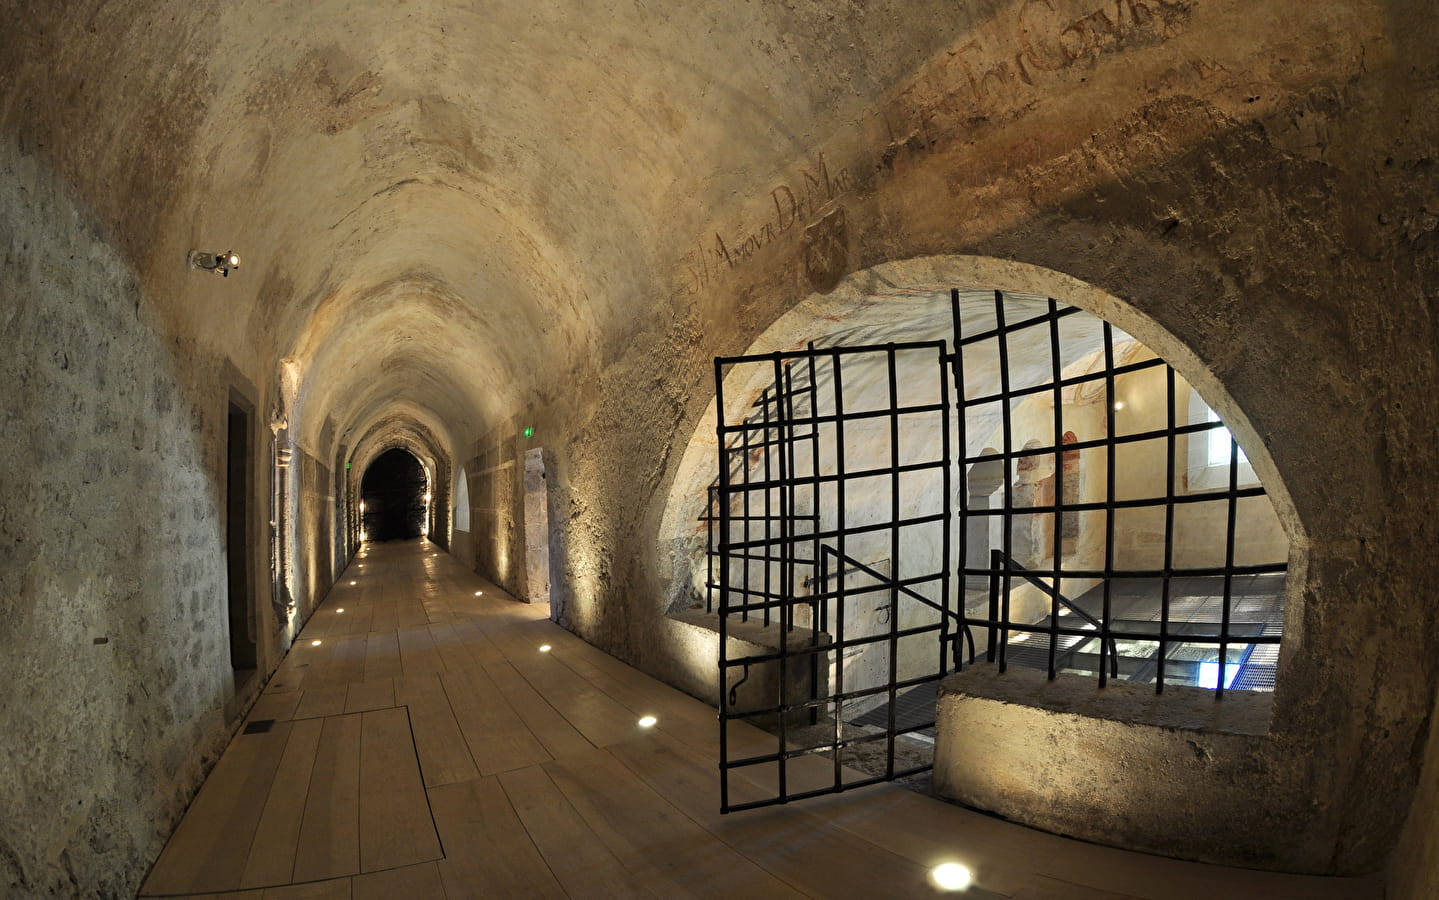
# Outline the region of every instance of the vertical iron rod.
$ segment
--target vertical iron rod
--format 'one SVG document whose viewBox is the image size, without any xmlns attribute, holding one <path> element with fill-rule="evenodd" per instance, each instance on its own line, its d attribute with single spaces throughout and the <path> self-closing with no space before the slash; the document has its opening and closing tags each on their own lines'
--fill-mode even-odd
<svg viewBox="0 0 1439 900">
<path fill-rule="evenodd" d="M 794 555 L 790 542 L 791 522 L 784 487 L 779 491 L 780 511 L 780 545 L 778 549 L 781 570 L 780 585 L 785 605 L 781 606 L 778 633 L 778 704 L 781 710 L 778 714 L 778 790 L 781 797 L 787 795 L 787 707 L 790 701 L 787 681 L 789 636 L 784 626 L 785 615 L 792 593 L 792 585 L 785 581 L 787 566 L 784 560 Z M 779 476 L 781 484 L 787 484 L 790 474 L 782 447 L 790 436 L 784 420 L 781 393 L 784 376 L 782 355 L 777 352 L 773 358 L 775 382 L 775 417 L 774 440 L 780 442 L 781 449 L 778 454 Z M 764 562 L 766 577 L 765 627 L 770 625 L 769 594 L 771 561 L 768 557 Z M 772 448 L 766 448 L 766 513 L 770 513 L 769 460 Z M 768 520 L 766 524 L 767 538 L 770 527 Z"/>
<path fill-rule="evenodd" d="M 820 459 L 819 393 L 816 368 L 815 345 L 812 340 L 808 345 L 809 401 L 812 421 L 810 428 L 811 446 L 809 472 L 817 478 L 821 471 Z M 820 655 L 817 649 L 821 635 L 827 628 L 827 601 L 822 599 L 819 603 L 811 602 L 810 625 L 810 678 L 811 700 L 818 700 L 820 679 Z M 811 512 L 812 534 L 810 558 L 814 567 L 821 563 L 821 544 L 818 535 L 820 531 L 821 486 L 817 480 L 811 483 Z M 823 594 L 827 583 L 822 569 L 812 569 L 812 573 L 820 578 L 817 589 L 811 593 Z M 817 707 L 810 707 L 810 725 L 817 724 L 819 712 Z"/>
<path fill-rule="evenodd" d="M 965 570 L 968 566 L 968 468 L 967 417 L 962 351 L 963 329 L 960 293 L 957 288 L 950 291 L 953 337 L 953 348 L 949 360 L 950 375 L 954 382 L 958 456 L 958 476 L 959 484 L 958 575 L 955 602 L 961 626 L 968 629 L 967 597 L 969 580 Z M 946 421 L 944 440 L 946 514 L 952 503 L 948 422 Z M 995 662 L 994 628 L 990 626 L 987 637 L 987 661 Z M 962 649 L 956 644 L 954 666 L 957 671 L 961 667 Z M 946 542 L 945 557 L 946 578 L 950 562 L 949 550 Z M 946 580 L 945 589 L 946 603 L 950 602 L 949 597 L 949 585 Z M 947 514 L 945 533 L 948 541 L 949 527 Z M 948 417 L 948 402 L 943 403 Z M 995 615 L 991 609 L 991 621 Z"/>
<path fill-rule="evenodd" d="M 846 534 L 844 409 L 841 356 L 837 351 L 831 354 L 833 364 L 835 411 L 837 489 L 836 493 L 837 533 L 836 539 L 838 564 L 834 623 L 835 633 L 833 642 L 835 662 L 834 709 L 834 785 L 837 789 L 842 783 L 843 709 L 845 627 L 846 609 L 845 584 Z"/>
<path fill-rule="evenodd" d="M 1163 693 L 1166 672 L 1171 595 L 1173 572 L 1174 540 L 1174 522 L 1176 487 L 1175 469 L 1177 437 L 1176 433 L 1175 372 L 1172 366 L 1165 364 L 1167 404 L 1165 525 L 1164 534 L 1164 552 L 1161 599 L 1161 621 L 1156 673 L 1156 693 Z"/>
<path fill-rule="evenodd" d="M 941 643 L 938 673 L 945 674 L 948 670 L 945 659 L 945 652 L 953 640 L 954 670 L 960 669 L 963 648 L 960 642 L 966 626 L 960 617 L 965 613 L 963 599 L 959 600 L 956 607 L 951 607 L 956 601 L 951 592 L 951 550 L 953 506 L 951 468 L 953 459 L 950 434 L 949 381 L 951 373 L 943 347 L 939 351 L 939 385 L 940 389 L 942 510 L 944 515 L 941 533 L 941 558 L 940 603 L 945 609 L 941 614 Z M 950 619 L 951 613 L 958 619 L 953 637 L 950 633 Z M 961 585 L 964 578 L 961 573 Z"/>
<path fill-rule="evenodd" d="M 1064 479 L 1063 448 L 1062 371 L 1059 336 L 1059 324 L 1057 302 L 1052 298 L 1048 299 L 1050 340 L 1054 438 L 1054 508 L 1052 524 L 1053 553 L 1052 566 L 1053 591 L 1050 597 L 1051 613 L 1051 636 L 1048 654 L 1049 679 L 1054 679 L 1057 673 L 1057 653 L 1063 547 L 1063 483 Z"/>
<path fill-rule="evenodd" d="M 887 350 L 890 415 L 891 525 L 889 612 L 888 706 L 886 747 L 887 751 L 886 778 L 894 778 L 894 750 L 895 742 L 898 666 L 899 596 L 897 584 L 902 577 L 900 566 L 900 547 L 901 497 L 899 407 L 897 381 L 898 377 L 895 348 L 891 343 Z"/>
<path fill-rule="evenodd" d="M 1227 655 L 1231 624 L 1231 609 L 1236 536 L 1239 448 L 1231 430 L 1230 435 L 1230 452 L 1227 507 L 1225 565 L 1226 570 L 1223 581 L 1218 678 L 1215 690 L 1217 698 L 1222 698 L 1226 687 Z"/>
<path fill-rule="evenodd" d="M 725 764 L 729 758 L 727 736 L 729 707 L 728 703 L 727 630 L 727 594 L 729 583 L 729 567 L 727 558 L 721 561 L 719 577 L 719 721 L 719 731 L 721 812 L 729 812 L 728 769 Z M 729 469 L 728 450 L 725 443 L 725 410 L 723 388 L 723 366 L 717 357 L 715 364 L 717 439 L 719 458 L 719 489 L 722 502 L 719 511 L 719 544 L 722 551 L 729 546 L 730 513 L 728 492 L 729 482 Z"/>
<path fill-rule="evenodd" d="M 740 612 L 742 623 L 748 623 L 751 592 L 750 575 L 751 561 L 741 557 L 741 580 L 742 598 Z M 751 480 L 750 471 L 750 448 L 752 428 L 742 427 L 742 433 L 740 473 L 742 477 L 741 483 L 747 487 Z M 751 507 L 751 490 L 741 490 L 744 541 L 747 545 L 753 538 L 754 519 Z M 751 417 L 747 416 L 742 420 L 742 425 L 749 425 Z"/>
<path fill-rule="evenodd" d="M 1104 562 L 1102 632 L 1107 636 L 1112 627 L 1112 583 L 1115 564 L 1116 512 L 1115 506 L 1116 492 L 1115 482 L 1117 474 L 1116 451 L 1117 421 L 1113 332 L 1111 325 L 1105 321 L 1103 327 L 1105 370 L 1106 435 L 1108 440 L 1106 452 L 1105 558 Z M 1104 656 L 1111 644 L 1101 639 L 1100 687 L 1107 686 L 1107 672 L 1104 662 Z M 1111 663 L 1117 676 L 1118 656 L 1116 647 Z"/>
<path fill-rule="evenodd" d="M 772 425 L 770 411 L 771 402 L 778 406 L 781 380 L 778 371 L 780 364 L 777 354 L 774 363 L 775 368 L 774 395 L 772 399 L 768 387 L 761 395 L 761 409 L 760 414 L 762 427 L 760 431 L 763 459 L 764 492 L 763 496 L 765 557 L 770 556 L 769 548 L 773 547 L 774 531 L 777 525 L 782 535 L 786 526 L 783 521 L 776 523 L 774 519 L 772 500 L 774 479 L 772 465 L 776 443 L 782 440 L 782 430 Z M 768 628 L 771 624 L 771 607 L 768 601 L 773 598 L 772 563 L 767 557 L 761 563 L 763 570 L 762 582 L 765 601 L 761 611 L 762 626 Z M 748 560 L 746 566 L 752 565 Z"/>
<path fill-rule="evenodd" d="M 1004 460 L 1002 553 L 1003 557 L 1001 608 L 998 641 L 998 666 L 1001 673 L 1007 670 L 1007 648 L 1010 619 L 1010 598 L 1012 582 L 1008 561 L 1013 558 L 1012 536 L 1014 511 L 1013 486 L 1013 455 L 1012 416 L 1010 406 L 1011 385 L 1003 293 L 996 289 L 994 295 L 1001 389 L 1002 437 L 1002 455 Z"/>
</svg>

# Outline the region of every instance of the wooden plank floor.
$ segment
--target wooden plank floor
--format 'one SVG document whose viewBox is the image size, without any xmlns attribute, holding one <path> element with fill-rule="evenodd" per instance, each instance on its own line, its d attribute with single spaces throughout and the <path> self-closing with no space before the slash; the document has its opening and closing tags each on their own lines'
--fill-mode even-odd
<svg viewBox="0 0 1439 900">
<path fill-rule="evenodd" d="M 1378 881 L 1297 877 L 1188 863 L 1094 846 L 1019 827 L 891 785 L 726 816 L 718 815 L 717 731 L 714 709 L 648 677 L 548 622 L 545 610 L 517 602 L 426 542 L 376 546 L 357 557 L 310 621 L 246 719 L 269 729 L 235 736 L 171 838 L 141 890 L 141 896 L 248 898 L 255 900 L 511 897 L 915 897 L 935 894 L 926 877 L 930 867 L 949 858 L 967 863 L 978 877 L 972 897 L 1030 900 L 1145 898 L 1379 898 Z M 791 783 L 830 777 L 832 763 L 808 756 L 791 764 Z M 768 751 L 773 738 L 737 725 L 729 738 L 741 750 Z M 733 800 L 763 796 L 764 784 L 741 778 L 732 785 Z M 652 730 L 636 725 L 644 713 L 660 718 Z"/>
</svg>

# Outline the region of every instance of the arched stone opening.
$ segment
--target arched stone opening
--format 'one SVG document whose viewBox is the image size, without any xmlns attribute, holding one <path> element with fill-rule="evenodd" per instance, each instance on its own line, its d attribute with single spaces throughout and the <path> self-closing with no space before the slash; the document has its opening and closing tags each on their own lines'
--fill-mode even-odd
<svg viewBox="0 0 1439 900">
<path fill-rule="evenodd" d="M 361 479 L 362 528 L 369 542 L 415 539 L 428 533 L 427 508 L 431 493 L 429 476 L 421 462 L 412 454 L 400 448 L 393 448 L 379 455 L 367 468 Z"/>
<path fill-rule="evenodd" d="M 1242 446 L 1247 462 L 1269 491 L 1262 510 L 1238 510 L 1239 531 L 1263 532 L 1263 540 L 1239 540 L 1240 554 L 1258 548 L 1275 556 L 1281 573 L 1264 598 L 1268 618 L 1257 626 L 1273 643 L 1244 645 L 1245 662 L 1263 649 L 1271 680 L 1239 685 L 1233 675 L 1244 667 L 1225 655 L 1223 685 L 1213 678 L 1215 662 L 1174 656 L 1182 641 L 1159 642 L 1146 684 L 1154 685 L 1153 669 L 1186 672 L 1156 705 L 1153 686 L 1148 687 L 1149 707 L 1193 710 L 1194 700 L 1179 686 L 1249 688 L 1245 701 L 1207 707 L 1184 726 L 1224 734 L 1242 733 L 1219 768 L 1230 766 L 1244 741 L 1259 740 L 1269 727 L 1272 696 L 1258 693 L 1272 686 L 1284 623 L 1297 621 L 1304 575 L 1304 536 L 1278 473 L 1251 425 L 1206 366 L 1161 326 L 1114 296 L 1051 271 L 1000 260 L 955 257 L 886 264 L 848 278 L 830 295 L 809 297 L 776 322 L 748 348 L 746 356 L 782 351 L 815 341 L 820 347 L 952 338 L 949 293 L 955 287 L 980 299 L 1000 288 L 1022 316 L 1043 310 L 1048 297 L 1091 314 L 1070 317 L 1064 354 L 1042 353 L 1030 363 L 1019 350 L 1012 387 L 1037 384 L 1051 376 L 1063 388 L 1014 396 L 988 410 L 970 410 L 963 447 L 968 459 L 984 460 L 954 478 L 955 503 L 1002 512 L 1000 534 L 990 523 L 967 522 L 978 546 L 950 547 L 950 567 L 1000 549 L 1026 566 L 1046 572 L 1060 566 L 1087 571 L 1150 565 L 1144 528 L 1148 511 L 1121 510 L 1118 525 L 1097 504 L 1125 499 L 1125 486 L 1141 473 L 1152 482 L 1155 459 L 1171 500 L 1163 511 L 1171 554 L 1153 565 L 1167 570 L 1198 566 L 1214 548 L 1192 538 L 1215 524 L 1193 514 L 1200 504 L 1188 502 L 1187 442 L 1208 433 L 1183 431 L 1194 422 L 1185 404 L 1194 391 Z M 709 492 L 720 450 L 713 426 L 719 413 L 713 402 L 697 424 L 672 486 L 661 532 L 671 575 L 665 606 L 688 646 L 713 650 L 719 645 L 706 600 L 714 582 L 713 537 L 706 524 L 718 510 Z M 1014 672 L 1023 661 L 1022 643 L 1039 641 L 1041 630 L 1078 628 L 1086 603 L 1108 579 L 1094 577 L 1065 580 L 1063 603 L 1052 600 L 1053 583 L 1018 584 L 1006 623 L 1030 623 L 996 638 L 1008 647 Z M 766 373 L 740 374 L 737 367 L 724 382 L 724 422 L 742 422 L 775 380 Z M 1198 609 L 1213 581 L 1186 586 L 1187 595 L 1169 597 L 1170 572 L 1157 590 L 1126 598 L 1125 616 L 1146 605 L 1166 608 L 1152 619 L 1170 621 L 1169 609 Z M 1142 731 L 1137 744 L 1160 754 L 1173 733 L 1147 725 L 1113 699 L 1081 711 L 1082 716 L 1117 719 Z M 1155 443 L 1100 447 L 1106 435 L 1140 433 L 1147 417 L 1167 410 L 1175 434 Z M 1042 670 L 1037 681 L 1015 676 L 1004 702 L 1046 716 Z M 861 559 L 868 571 L 899 579 L 916 572 L 912 559 Z M 961 603 L 973 615 L 989 594 L 979 578 L 955 578 L 956 589 L 971 588 Z M 1101 640 L 1092 653 L 1100 659 L 1123 658 L 1130 673 L 1145 641 L 1106 650 Z M 1097 393 L 1085 379 L 1108 354 L 1111 377 Z M 1061 797 L 1019 786 L 1012 793 L 1031 802 L 1064 803 Z M 1045 733 L 1032 721 L 1012 726 L 1014 739 Z M 1162 837 L 1148 846 L 1179 855 L 1195 854 Z M 1056 683 L 1070 683 L 1085 665 L 1058 666 Z M 1057 830 L 1074 830 L 1074 820 L 1052 817 L 1036 823 Z M 970 372 L 965 397 L 983 394 L 983 379 Z M 1023 819 L 1024 802 L 987 805 Z M 1146 373 L 1163 373 L 1165 361 L 1174 372 L 1169 382 L 1148 383 Z M 965 334 L 977 329 L 964 302 L 960 304 Z M 705 685 L 705 672 L 690 672 L 687 686 Z M 1100 840 L 1126 841 L 1092 828 L 1088 833 Z M 1125 461 L 1108 470 L 1105 452 Z M 718 695 L 716 675 L 709 675 L 707 689 Z M 974 634 L 982 655 L 988 634 Z M 915 506 L 912 498 L 901 497 L 895 508 Z M 1067 760 L 1077 773 L 1085 771 L 1083 761 Z M 1018 779 L 1039 778 L 1035 772 L 1018 772 Z M 1056 516 L 1056 495 L 1067 497 Z M 1294 640 L 1288 638 L 1283 649 L 1292 654 Z M 902 658 L 890 670 L 906 671 Z M 828 664 L 832 684 L 838 663 Z M 1243 706 L 1244 716 L 1224 716 Z M 855 720 L 866 711 L 855 703 Z M 851 722 L 847 699 L 842 714 Z M 763 455 L 745 453 L 752 463 Z M 1239 802 L 1237 793 L 1222 802 Z M 1119 615 L 1105 606 L 1104 616 Z"/>
</svg>

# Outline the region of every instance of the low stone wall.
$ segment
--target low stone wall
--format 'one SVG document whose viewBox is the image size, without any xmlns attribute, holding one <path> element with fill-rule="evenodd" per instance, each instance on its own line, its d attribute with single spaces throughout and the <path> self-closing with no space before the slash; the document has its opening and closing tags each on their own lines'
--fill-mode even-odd
<svg viewBox="0 0 1439 900">
<path fill-rule="evenodd" d="M 669 673 L 671 683 L 681 682 L 682 689 L 713 704 L 718 704 L 720 688 L 718 667 L 719 617 L 699 611 L 675 613 L 671 619 L 683 633 L 686 644 L 695 647 L 688 659 L 704 662 L 703 668 L 688 666 L 682 670 Z M 780 667 L 778 659 L 730 671 L 727 689 L 735 690 L 731 711 L 762 710 L 776 706 L 780 695 Z M 730 659 L 750 655 L 761 656 L 778 652 L 782 632 L 778 626 L 765 626 L 757 622 L 732 622 L 727 625 L 727 655 Z M 805 656 L 789 661 L 784 676 L 786 702 L 801 702 L 811 697 L 811 669 Z M 811 631 L 797 628 L 787 634 L 789 646 L 794 650 L 811 645 Z M 821 659 L 818 693 L 822 696 L 828 692 L 828 666 Z M 773 725 L 777 719 L 771 715 L 760 715 L 746 721 L 761 727 Z M 792 725 L 809 725 L 807 715 L 794 714 L 791 718 Z M 829 644 L 829 636 L 820 634 L 820 644 Z"/>
<path fill-rule="evenodd" d="M 934 783 L 938 794 L 1028 825 L 1096 842 L 1209 862 L 1307 872 L 1326 872 L 1331 862 L 1323 840 L 1307 836 L 1331 801 L 1304 778 L 1302 762 L 1286 752 L 1286 740 L 1267 733 L 1272 695 L 1233 691 L 1218 700 L 1211 690 L 1169 685 L 1161 698 L 1150 685 L 1115 683 L 1100 691 L 1095 679 L 1065 674 L 1050 682 L 1043 671 L 1013 668 L 1001 675 L 993 664 L 980 664 L 941 681 L 937 713 Z"/>
</svg>

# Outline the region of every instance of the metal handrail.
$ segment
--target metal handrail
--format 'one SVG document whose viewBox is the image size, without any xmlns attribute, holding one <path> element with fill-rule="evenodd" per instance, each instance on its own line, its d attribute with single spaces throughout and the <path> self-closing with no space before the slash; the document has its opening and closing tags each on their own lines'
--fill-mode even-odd
<svg viewBox="0 0 1439 900">
<path fill-rule="evenodd" d="M 955 620 L 962 630 L 970 648 L 970 660 L 972 664 L 976 656 L 975 644 L 971 629 L 960 613 L 935 602 L 896 581 L 892 576 L 887 576 L 827 544 L 820 545 L 821 555 L 821 573 L 827 573 L 827 567 L 823 562 L 827 554 L 834 555 L 840 562 L 840 568 L 835 576 L 843 578 L 846 564 L 868 575 L 885 586 L 909 596 Z M 824 592 L 824 581 L 828 578 L 828 574 L 821 574 L 820 590 Z M 821 601 L 827 603 L 828 597 L 823 597 Z M 959 662 L 956 658 L 956 669 Z"/>
<path fill-rule="evenodd" d="M 1022 565 L 999 549 L 992 549 L 991 554 L 992 576 L 1016 575 L 1035 586 L 1083 620 L 1095 626 L 1101 645 L 1101 668 L 1104 663 L 1104 656 L 1109 655 L 1112 677 L 1118 677 L 1118 660 L 1117 645 L 1114 638 L 1107 635 L 1104 623 L 1077 605 L 1070 599 L 1045 582 L 1036 573 Z M 995 576 L 992 580 L 996 591 L 999 578 Z M 1006 620 L 1004 624 L 1007 630 L 1009 624 Z M 993 606 L 997 597 L 992 599 Z"/>
</svg>

